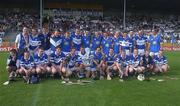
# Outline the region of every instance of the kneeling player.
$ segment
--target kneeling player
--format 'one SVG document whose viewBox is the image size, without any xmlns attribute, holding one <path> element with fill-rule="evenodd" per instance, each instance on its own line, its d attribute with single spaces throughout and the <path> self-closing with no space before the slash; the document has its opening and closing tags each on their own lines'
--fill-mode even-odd
<svg viewBox="0 0 180 106">
<path fill-rule="evenodd" d="M 109 51 L 109 53 L 106 57 L 106 66 L 107 64 L 106 68 L 107 66 L 106 72 L 107 76 L 107 80 L 111 80 L 112 79 L 111 76 L 113 70 L 115 70 L 115 63 L 114 65 L 115 59 L 115 55 L 113 50 L 112 47 Z"/>
<path fill-rule="evenodd" d="M 43 74 L 47 73 L 51 73 L 51 69 L 48 65 L 48 57 L 44 52 L 43 48 L 38 48 L 38 52 L 39 53 L 35 54 L 34 58 L 36 69 L 36 73 L 40 76 Z"/>
<path fill-rule="evenodd" d="M 102 62 L 103 58 L 103 53 L 102 55 L 100 47 L 97 47 L 95 52 L 93 53 L 92 64 L 91 66 L 92 76 L 96 76 L 95 73 L 97 71 L 98 71 L 100 75 L 100 79 L 103 79 L 105 74 L 103 70 L 103 60 Z"/>
<path fill-rule="evenodd" d="M 123 80 L 123 78 L 128 76 L 128 72 L 130 59 L 128 55 L 126 55 L 125 51 L 123 51 L 117 55 L 116 61 L 115 65 L 116 63 L 116 70 L 118 70 L 120 79 Z"/>
<path fill-rule="evenodd" d="M 136 73 L 143 73 L 145 69 L 145 68 L 142 64 L 142 58 L 139 54 L 138 56 L 138 50 L 136 49 L 135 48 L 134 53 L 130 58 L 131 58 L 130 61 L 131 59 L 131 64 L 129 68 L 129 73 L 132 74 L 135 72 Z"/>
<path fill-rule="evenodd" d="M 28 82 L 26 83 L 30 83 L 29 80 L 30 80 L 30 76 L 34 74 L 35 74 L 35 67 L 33 58 L 31 57 L 29 51 L 25 51 L 24 54 L 25 55 L 21 57 L 20 62 L 20 67 L 19 72 L 22 76 L 23 75 L 24 80 Z"/>
<path fill-rule="evenodd" d="M 62 52 L 60 47 L 59 46 L 57 47 L 56 48 L 55 52 L 51 54 L 51 61 L 50 59 L 51 63 L 51 67 L 52 71 L 51 69 L 52 73 L 53 77 L 55 74 L 59 74 L 61 77 L 61 79 L 64 79 L 62 75 L 62 70 L 63 66 L 62 68 L 62 63 L 65 57 L 65 54 Z"/>
<path fill-rule="evenodd" d="M 11 49 L 13 50 L 10 50 L 10 55 L 7 60 L 7 64 L 6 68 L 9 74 L 9 78 L 8 81 L 7 81 L 3 84 L 5 85 L 9 84 L 9 82 L 14 80 L 15 78 L 17 67 L 16 65 L 17 61 L 17 53 L 15 49 Z"/>
<path fill-rule="evenodd" d="M 154 57 L 155 65 L 155 67 L 154 72 L 158 72 L 165 73 L 168 71 L 169 67 L 168 62 L 166 58 L 163 54 L 163 52 L 164 51 L 160 50 L 157 56 Z"/>
</svg>

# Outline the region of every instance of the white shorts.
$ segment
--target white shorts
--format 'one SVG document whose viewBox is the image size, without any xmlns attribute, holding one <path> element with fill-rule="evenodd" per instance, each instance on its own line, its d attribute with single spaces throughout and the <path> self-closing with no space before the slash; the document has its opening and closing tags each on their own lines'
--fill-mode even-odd
<svg viewBox="0 0 180 106">
<path fill-rule="evenodd" d="M 150 56 L 158 55 L 158 52 L 150 52 Z"/>
<path fill-rule="evenodd" d="M 143 49 L 138 49 L 138 54 L 140 55 L 144 55 L 145 54 L 145 50 Z"/>
</svg>

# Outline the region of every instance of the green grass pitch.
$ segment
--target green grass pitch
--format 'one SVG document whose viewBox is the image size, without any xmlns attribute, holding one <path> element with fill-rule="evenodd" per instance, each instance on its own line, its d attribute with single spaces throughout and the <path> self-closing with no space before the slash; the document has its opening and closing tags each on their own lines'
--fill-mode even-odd
<svg viewBox="0 0 180 106">
<path fill-rule="evenodd" d="M 152 77 L 165 80 L 164 82 L 152 81 L 148 81 L 150 82 L 145 81 L 141 82 L 134 78 L 131 78 L 124 82 L 119 82 L 117 78 L 110 81 L 104 80 L 98 80 L 91 84 L 83 85 L 73 85 L 69 86 L 65 85 L 62 85 L 60 80 L 56 79 L 51 79 L 51 78 L 43 80 L 40 84 L 30 85 L 25 84 L 22 79 L 18 79 L 15 83 L 5 86 L 3 84 L 7 79 L 7 73 L 5 69 L 6 63 L 7 53 L 1 51 L 0 56 L 0 106 L 180 106 L 180 79 L 173 80 L 166 77 L 175 77 L 180 78 L 180 52 L 169 52 L 165 53 L 168 59 L 170 66 L 170 70 L 167 74 L 158 76 L 152 76 Z"/>
</svg>

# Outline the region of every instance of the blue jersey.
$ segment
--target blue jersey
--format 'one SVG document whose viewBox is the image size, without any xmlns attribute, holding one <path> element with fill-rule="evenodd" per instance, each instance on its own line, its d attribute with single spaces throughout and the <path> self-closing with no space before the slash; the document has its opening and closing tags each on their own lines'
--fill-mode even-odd
<svg viewBox="0 0 180 106">
<path fill-rule="evenodd" d="M 130 60 L 131 60 L 131 64 L 136 67 L 139 66 L 140 66 L 140 62 L 142 61 L 142 57 L 140 55 L 134 56 L 136 55 L 131 55 Z"/>
<path fill-rule="evenodd" d="M 157 36 L 150 35 L 149 38 L 150 48 L 150 52 L 155 52 L 153 53 L 159 52 L 159 51 L 161 47 L 160 48 L 161 45 L 161 41 L 162 43 L 161 38 L 161 36 L 159 35 L 155 35 Z"/>
<path fill-rule="evenodd" d="M 42 56 L 37 55 L 39 54 L 35 54 L 34 59 L 35 64 L 36 66 L 40 65 L 44 65 L 48 63 L 48 56 L 44 53 L 43 52 Z"/>
<path fill-rule="evenodd" d="M 114 45 L 113 46 L 115 55 L 116 54 L 120 53 L 119 52 L 120 46 L 120 38 L 119 37 L 117 38 L 114 37 L 113 39 Z"/>
<path fill-rule="evenodd" d="M 82 35 L 78 35 L 72 34 L 71 38 L 72 36 L 72 40 L 73 46 L 76 50 L 76 51 L 80 51 L 80 47 L 82 46 Z"/>
<path fill-rule="evenodd" d="M 60 63 L 64 60 L 65 56 L 66 55 L 62 52 L 58 55 L 56 52 L 51 54 L 51 58 L 50 59 L 51 63 L 54 63 L 56 65 L 60 65 Z"/>
<path fill-rule="evenodd" d="M 50 46 L 52 51 L 55 51 L 56 47 L 61 46 L 62 46 L 62 37 L 60 36 L 54 36 L 50 38 Z"/>
<path fill-rule="evenodd" d="M 82 39 L 83 44 L 84 48 L 89 48 L 90 46 L 91 35 L 86 35 L 88 36 L 83 36 Z"/>
<path fill-rule="evenodd" d="M 130 38 L 129 36 L 129 43 L 131 51 L 129 52 L 133 53 L 134 49 L 135 41 L 135 36 L 131 36 Z"/>
<path fill-rule="evenodd" d="M 92 43 L 91 48 L 92 51 L 95 51 L 98 46 L 99 48 L 101 44 L 102 36 L 100 34 L 97 38 L 95 35 L 92 39 Z"/>
<path fill-rule="evenodd" d="M 98 53 L 98 55 L 95 51 L 93 54 L 93 60 L 97 62 L 99 65 L 101 61 L 103 56 L 102 53 Z M 95 68 L 96 67 L 96 63 L 95 65 L 94 61 L 91 67 L 91 68 Z"/>
<path fill-rule="evenodd" d="M 42 39 L 42 46 L 44 49 L 45 50 L 51 49 L 50 48 L 50 40 L 51 34 L 49 33 L 45 34 L 40 35 L 43 37 L 41 37 Z"/>
<path fill-rule="evenodd" d="M 136 44 L 136 48 L 139 49 L 145 49 L 145 45 L 147 42 L 147 37 L 143 35 L 141 36 L 137 35 L 135 36 Z"/>
<path fill-rule="evenodd" d="M 72 42 L 72 41 L 71 37 L 63 37 L 62 47 L 62 51 L 65 52 L 70 52 L 71 48 L 72 44 L 71 46 Z"/>
<path fill-rule="evenodd" d="M 126 66 L 129 65 L 130 61 L 130 57 L 127 55 L 124 57 L 123 58 L 121 54 L 119 54 L 118 56 L 117 54 L 116 61 L 116 62 L 120 63 L 124 68 Z"/>
<path fill-rule="evenodd" d="M 112 55 L 109 54 L 107 55 L 106 56 L 105 62 L 106 61 L 108 66 L 110 66 L 114 64 L 115 60 L 115 55 L 114 54 Z"/>
<path fill-rule="evenodd" d="M 20 60 L 20 66 L 26 68 L 24 69 L 29 69 L 34 67 L 35 66 L 33 58 L 30 56 L 27 60 L 23 58 L 25 57 L 23 55 Z"/>
<path fill-rule="evenodd" d="M 161 56 L 161 57 L 157 55 L 157 56 L 154 57 L 154 62 L 159 65 L 163 65 L 168 63 L 167 58 L 165 56 Z"/>
<path fill-rule="evenodd" d="M 40 35 L 35 35 L 37 36 L 30 35 L 29 38 L 29 48 L 30 50 L 34 50 L 41 46 L 42 44 L 42 37 L 41 39 Z"/>
<path fill-rule="evenodd" d="M 120 44 L 121 48 L 123 51 L 126 50 L 130 50 L 130 38 L 128 37 L 124 37 L 126 38 L 123 37 L 121 38 L 120 39 Z"/>
<path fill-rule="evenodd" d="M 78 59 L 78 55 L 76 54 L 72 55 L 71 53 L 70 55 L 70 59 L 68 65 L 69 68 L 73 68 L 75 65 Z"/>
<path fill-rule="evenodd" d="M 102 44 L 100 45 L 102 45 L 102 49 L 103 53 L 108 54 L 110 49 L 110 47 L 111 49 L 113 45 L 113 41 L 112 38 L 108 37 L 107 38 L 103 38 L 102 40 Z"/>
</svg>

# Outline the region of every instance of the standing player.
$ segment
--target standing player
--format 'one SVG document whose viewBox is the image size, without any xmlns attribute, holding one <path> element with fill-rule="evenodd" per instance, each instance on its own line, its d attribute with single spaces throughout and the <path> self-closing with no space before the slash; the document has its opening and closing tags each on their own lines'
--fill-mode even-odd
<svg viewBox="0 0 180 106">
<path fill-rule="evenodd" d="M 62 46 L 62 50 L 65 55 L 69 54 L 72 46 L 72 40 L 70 36 L 70 33 L 68 32 L 66 32 L 64 37 L 63 38 Z"/>
<path fill-rule="evenodd" d="M 80 34 L 80 30 L 78 29 L 76 29 L 74 34 L 71 35 L 72 39 L 72 47 L 76 49 L 77 52 L 81 50 L 80 49 L 82 45 L 82 35 Z"/>
<path fill-rule="evenodd" d="M 51 53 L 55 52 L 56 51 L 56 47 L 61 47 L 62 45 L 62 38 L 59 34 L 59 32 L 60 31 L 56 30 L 55 29 L 54 34 L 51 35 L 50 42 Z"/>
<path fill-rule="evenodd" d="M 46 73 L 51 73 L 51 70 L 49 66 L 48 65 L 48 58 L 47 54 L 45 54 L 43 49 L 42 47 L 38 48 L 38 52 L 36 55 L 35 53 L 34 60 L 36 68 L 36 72 L 41 78 L 41 74 L 42 75 Z"/>
<path fill-rule="evenodd" d="M 135 43 L 135 35 L 133 31 L 130 31 L 129 33 L 130 45 L 129 43 L 130 47 L 130 53 L 132 54 L 134 50 L 135 46 L 134 47 Z"/>
<path fill-rule="evenodd" d="M 50 59 L 51 63 L 51 67 L 52 71 L 51 69 L 52 73 L 53 77 L 55 74 L 59 74 L 61 77 L 61 79 L 64 79 L 62 74 L 62 70 L 63 66 L 62 68 L 62 63 L 65 57 L 65 54 L 62 52 L 60 47 L 58 47 L 60 46 L 56 47 L 56 51 L 55 52 L 51 54 L 51 61 Z"/>
<path fill-rule="evenodd" d="M 16 38 L 15 43 L 15 47 L 17 51 L 19 56 L 21 56 L 23 55 L 24 50 L 26 50 L 28 48 L 29 44 L 29 35 L 28 28 L 27 27 L 23 27 L 23 32 L 17 35 Z M 17 57 L 19 58 L 21 57 Z"/>
<path fill-rule="evenodd" d="M 22 76 L 23 75 L 24 80 L 27 81 L 28 85 L 30 82 L 29 83 L 30 79 L 30 76 L 35 74 L 35 67 L 33 57 L 31 57 L 29 51 L 25 51 L 23 56 L 21 57 L 20 62 L 20 67 L 19 72 Z"/>
<path fill-rule="evenodd" d="M 41 34 L 42 38 L 42 46 L 44 49 L 45 53 L 49 56 L 51 52 L 50 47 L 50 39 L 51 35 L 48 30 L 48 29 L 44 27 L 42 30 L 42 36 Z"/>
<path fill-rule="evenodd" d="M 119 37 L 120 34 L 117 30 L 114 35 L 113 42 L 114 42 L 113 46 L 114 50 L 114 53 L 117 54 L 119 53 L 120 45 L 120 35 Z"/>
<path fill-rule="evenodd" d="M 138 50 L 138 52 L 141 56 L 145 54 L 145 49 L 147 49 L 147 37 L 143 35 L 143 31 L 141 30 L 137 33 L 139 34 L 135 36 L 135 43 L 136 47 Z"/>
<path fill-rule="evenodd" d="M 42 45 L 42 41 L 40 40 L 42 40 L 40 36 L 37 31 L 38 30 L 33 28 L 32 31 L 32 33 L 29 37 L 29 50 L 31 55 L 34 55 L 34 53 L 37 53 L 38 48 Z"/>
<path fill-rule="evenodd" d="M 161 43 L 162 45 L 161 41 L 162 42 L 161 36 L 162 35 L 158 34 L 158 30 L 157 29 L 152 31 L 152 35 L 149 36 L 149 45 L 150 55 L 152 56 L 157 55 L 160 49 L 161 49 Z"/>
<path fill-rule="evenodd" d="M 89 53 L 90 53 L 90 46 L 91 36 L 89 32 L 90 31 L 85 31 L 82 38 L 82 43 L 85 48 L 85 51 Z"/>
<path fill-rule="evenodd" d="M 130 40 L 128 36 L 127 37 L 127 33 L 123 33 L 123 36 L 120 40 L 120 47 L 121 51 L 125 51 L 126 53 L 126 55 L 130 55 Z"/>
<path fill-rule="evenodd" d="M 165 73 L 167 72 L 169 68 L 167 59 L 166 58 L 163 54 L 163 52 L 164 51 L 160 50 L 157 56 L 154 57 L 155 65 L 155 66 L 154 72 L 158 73 L 156 72 Z"/>
<path fill-rule="evenodd" d="M 111 49 L 113 45 L 113 41 L 112 38 L 107 34 L 109 33 L 105 32 L 103 34 L 103 38 L 101 44 L 103 53 L 107 55 L 109 53 L 110 47 Z"/>
<path fill-rule="evenodd" d="M 100 35 L 98 31 L 96 31 L 94 37 L 93 35 L 92 40 L 91 45 L 92 43 L 91 48 L 92 53 L 93 52 L 97 49 L 96 48 L 101 46 L 102 36 Z"/>
</svg>

